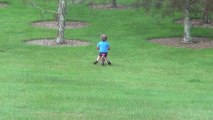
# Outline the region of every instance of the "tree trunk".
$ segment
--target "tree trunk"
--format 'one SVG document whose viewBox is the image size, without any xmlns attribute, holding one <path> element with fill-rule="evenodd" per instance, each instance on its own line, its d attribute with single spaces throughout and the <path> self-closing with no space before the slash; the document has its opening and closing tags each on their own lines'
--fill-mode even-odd
<svg viewBox="0 0 213 120">
<path fill-rule="evenodd" d="M 58 44 L 62 44 L 64 42 L 64 38 L 65 24 L 65 16 L 64 18 L 65 10 L 65 0 L 58 0 L 58 9 L 57 13 L 58 17 L 57 19 L 58 29 L 58 35 L 56 41 Z"/>
<path fill-rule="evenodd" d="M 184 23 L 184 40 L 183 38 L 184 43 L 191 43 L 191 39 L 190 28 L 191 27 L 190 22 L 190 5 L 189 0 L 184 0 L 184 12 L 185 16 Z"/>
<path fill-rule="evenodd" d="M 112 0 L 112 7 L 115 8 L 117 7 L 117 3 L 116 0 Z"/>
<path fill-rule="evenodd" d="M 209 16 L 208 5 L 208 1 L 204 0 L 206 1 L 202 1 L 204 2 L 204 7 L 202 9 L 202 22 L 208 24 L 209 22 Z"/>
<path fill-rule="evenodd" d="M 158 9 L 162 8 L 162 0 L 156 0 L 156 4 L 155 2 L 156 6 L 157 10 Z"/>
</svg>

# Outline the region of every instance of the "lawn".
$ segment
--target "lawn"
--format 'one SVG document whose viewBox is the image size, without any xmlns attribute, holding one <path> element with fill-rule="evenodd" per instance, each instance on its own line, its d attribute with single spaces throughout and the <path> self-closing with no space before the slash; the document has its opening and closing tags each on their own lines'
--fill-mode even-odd
<svg viewBox="0 0 213 120">
<path fill-rule="evenodd" d="M 65 32 L 65 39 L 78 39 L 91 42 L 91 45 L 82 47 L 49 47 L 30 45 L 25 44 L 25 41 L 34 39 L 47 38 L 55 38 L 57 34 L 55 30 L 32 26 L 32 22 L 50 20 L 54 20 L 54 13 L 43 13 L 39 10 L 23 2 L 23 0 L 2 0 L 8 4 L 8 6 L 0 9 L 0 31 L 0 106 L 0 119 L 3 120 L 105 120 L 114 120 L 118 119 L 125 120 L 213 120 L 213 53 L 213 49 L 202 49 L 180 48 L 168 47 L 150 43 L 147 39 L 166 37 L 181 37 L 183 33 L 183 26 L 174 23 L 172 19 L 178 16 L 172 16 L 163 18 L 159 15 L 151 14 L 145 14 L 142 9 L 106 10 L 98 10 L 89 8 L 86 4 L 71 5 L 67 7 L 66 19 L 72 21 L 83 21 L 89 24 L 87 27 L 78 29 L 67 29 Z M 113 65 L 110 66 L 92 65 L 97 56 L 96 45 L 100 40 L 101 33 L 106 33 L 111 46 L 111 50 L 108 55 Z M 192 36 L 213 38 L 213 29 L 192 28 Z M 57 5 L 56 1 L 50 1 L 36 0 L 39 6 L 47 8 L 51 10 L 55 10 Z M 121 4 L 130 4 L 128 0 L 123 0 Z"/>
</svg>

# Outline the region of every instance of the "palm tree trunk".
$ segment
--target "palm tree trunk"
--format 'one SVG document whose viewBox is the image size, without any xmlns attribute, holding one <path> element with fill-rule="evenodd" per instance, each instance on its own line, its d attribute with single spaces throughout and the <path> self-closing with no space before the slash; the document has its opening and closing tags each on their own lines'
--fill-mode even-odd
<svg viewBox="0 0 213 120">
<path fill-rule="evenodd" d="M 184 0 L 185 4 L 184 2 L 184 12 L 185 16 L 184 23 L 184 37 L 183 42 L 186 43 L 191 43 L 191 39 L 190 28 L 191 27 L 190 22 L 190 5 L 189 0 Z"/>
<path fill-rule="evenodd" d="M 57 10 L 58 19 L 57 17 L 58 22 L 57 20 L 58 26 L 58 35 L 56 41 L 58 44 L 62 44 L 64 42 L 64 38 L 65 24 L 65 16 L 64 18 L 65 10 L 65 0 L 58 0 L 58 12 Z"/>
</svg>

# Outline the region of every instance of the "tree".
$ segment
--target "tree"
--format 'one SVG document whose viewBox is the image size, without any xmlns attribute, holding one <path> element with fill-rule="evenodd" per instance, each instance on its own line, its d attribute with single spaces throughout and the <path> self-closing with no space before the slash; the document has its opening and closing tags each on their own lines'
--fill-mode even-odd
<svg viewBox="0 0 213 120">
<path fill-rule="evenodd" d="M 66 0 L 58 0 L 58 5 L 57 16 L 58 32 L 57 38 L 56 41 L 58 44 L 62 44 L 64 43 L 64 39 L 65 23 L 65 12 L 66 4 Z M 75 4 L 82 2 L 82 0 L 70 0 L 70 3 Z"/>
<path fill-rule="evenodd" d="M 159 9 L 162 8 L 163 0 L 156 0 L 155 6 L 157 6 L 155 7 Z"/>
<path fill-rule="evenodd" d="M 213 1 L 213 0 L 202 0 L 202 15 L 201 19 L 202 17 L 202 22 L 208 24 L 210 20 L 209 17 L 209 12 L 212 12 L 213 10 L 213 5 L 212 7 Z"/>
<path fill-rule="evenodd" d="M 186 43 L 192 43 L 191 32 L 191 23 L 190 19 L 191 15 L 190 17 L 191 13 L 191 7 L 194 2 L 195 5 L 196 1 L 197 0 L 183 0 L 179 1 L 175 0 L 170 0 L 169 7 L 173 9 L 172 11 L 174 10 L 178 10 L 183 9 L 184 13 L 184 29 L 183 42 Z"/>
<path fill-rule="evenodd" d="M 58 0 L 58 6 L 57 17 L 58 31 L 58 35 L 56 41 L 58 44 L 62 44 L 64 42 L 64 38 L 65 24 L 65 0 Z"/>
<path fill-rule="evenodd" d="M 83 0 L 63 0 L 58 0 L 58 8 L 56 13 L 56 11 L 46 10 L 43 8 L 42 8 L 36 4 L 34 0 L 27 0 L 31 5 L 32 3 L 32 6 L 36 8 L 41 10 L 43 14 L 45 12 L 50 12 L 56 14 L 57 16 L 58 33 L 57 36 L 56 41 L 58 44 L 62 44 L 64 43 L 64 39 L 65 23 L 65 15 L 66 1 L 67 1 L 67 3 L 73 4 L 77 4 L 83 2 Z"/>
<path fill-rule="evenodd" d="M 112 0 L 112 7 L 115 8 L 117 7 L 117 1 L 116 0 Z"/>
<path fill-rule="evenodd" d="M 164 9 L 163 11 L 163 15 L 170 14 L 175 10 L 178 10 L 183 9 L 184 13 L 184 31 L 183 42 L 186 43 L 191 43 L 191 37 L 190 28 L 191 30 L 190 21 L 190 16 L 191 4 L 195 2 L 197 0 L 183 0 L 179 1 L 175 0 L 144 0 L 142 1 L 144 5 L 143 5 L 145 9 L 150 9 L 150 7 L 160 9 L 160 8 Z"/>
<path fill-rule="evenodd" d="M 191 38 L 190 27 L 191 29 L 190 24 L 190 0 L 184 0 L 184 17 L 185 15 L 184 22 L 184 36 L 183 41 L 186 43 L 191 43 Z"/>
</svg>

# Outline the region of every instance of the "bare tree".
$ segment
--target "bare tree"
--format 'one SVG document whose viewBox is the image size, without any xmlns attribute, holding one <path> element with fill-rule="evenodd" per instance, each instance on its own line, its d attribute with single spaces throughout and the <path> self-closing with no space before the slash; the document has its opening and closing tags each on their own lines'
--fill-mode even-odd
<svg viewBox="0 0 213 120">
<path fill-rule="evenodd" d="M 191 23 L 190 19 L 191 15 L 190 17 L 191 13 L 191 5 L 197 1 L 195 0 L 183 0 L 179 1 L 175 0 L 170 0 L 169 7 L 171 7 L 173 12 L 173 10 L 179 10 L 183 9 L 184 13 L 184 29 L 183 42 L 186 43 L 192 43 L 191 30 Z"/>
<path fill-rule="evenodd" d="M 213 5 L 212 7 L 213 1 L 213 0 L 202 0 L 202 15 L 201 19 L 202 17 L 202 22 L 208 24 L 210 22 L 209 13 L 213 11 Z"/>
<path fill-rule="evenodd" d="M 42 11 L 42 14 L 46 12 L 50 12 L 55 14 L 57 15 L 56 19 L 57 17 L 58 32 L 57 36 L 56 41 L 58 44 L 62 44 L 64 43 L 64 39 L 65 23 L 65 13 L 66 3 L 69 4 L 77 4 L 82 2 L 85 0 L 58 0 L 58 7 L 57 11 L 47 10 L 41 7 L 35 3 L 35 0 L 27 0 L 23 1 L 26 2 L 26 1 L 32 5 L 34 7 Z"/>
<path fill-rule="evenodd" d="M 175 0 L 143 0 L 144 8 L 148 10 L 152 8 L 159 8 L 157 9 L 161 8 L 165 10 L 163 10 L 163 15 L 167 15 L 176 10 L 180 10 L 183 9 L 184 13 L 184 31 L 183 42 L 186 43 L 191 43 L 191 35 L 190 28 L 191 30 L 190 16 L 190 12 L 191 4 L 196 1 L 194 0 L 183 0 L 179 1 Z"/>
<path fill-rule="evenodd" d="M 64 38 L 65 24 L 65 0 L 58 0 L 58 6 L 57 17 L 58 15 L 57 19 L 58 29 L 58 33 L 56 41 L 58 44 L 62 44 L 64 42 Z"/>
<path fill-rule="evenodd" d="M 151 5 L 153 1 L 151 0 L 143 0 L 142 3 L 143 7 L 147 10 L 150 10 L 152 6 Z"/>
<path fill-rule="evenodd" d="M 76 4 L 83 2 L 83 0 L 58 0 L 58 5 L 57 16 L 58 32 L 58 33 L 56 41 L 58 44 L 62 44 L 64 43 L 64 39 L 65 23 L 65 15 L 66 1 L 69 1 L 69 3 Z"/>
<path fill-rule="evenodd" d="M 208 4 L 207 0 L 204 0 L 203 3 L 204 5 L 202 9 L 202 22 L 205 23 L 209 23 L 209 19 L 208 10 Z"/>
<path fill-rule="evenodd" d="M 184 16 L 185 14 L 184 23 L 184 37 L 183 41 L 186 43 L 191 43 L 191 35 L 190 31 L 191 27 L 190 22 L 190 0 L 184 0 Z"/>
<path fill-rule="evenodd" d="M 159 9 L 162 8 L 163 0 L 156 0 L 155 6 L 157 6 L 155 7 Z"/>
<path fill-rule="evenodd" d="M 112 0 L 112 7 L 115 8 L 117 7 L 117 0 Z"/>
</svg>

